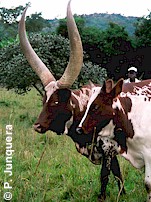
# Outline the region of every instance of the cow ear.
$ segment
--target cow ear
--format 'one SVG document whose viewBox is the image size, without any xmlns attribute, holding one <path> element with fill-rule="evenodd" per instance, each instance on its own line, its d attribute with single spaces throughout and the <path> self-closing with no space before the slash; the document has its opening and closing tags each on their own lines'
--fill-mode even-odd
<svg viewBox="0 0 151 202">
<path fill-rule="evenodd" d="M 125 80 L 121 79 L 119 80 L 118 81 L 113 88 L 111 92 L 111 93 L 113 97 L 114 98 L 118 96 L 122 91 L 123 81 Z"/>
<path fill-rule="evenodd" d="M 60 89 L 58 94 L 59 96 L 59 102 L 66 102 L 70 99 L 71 95 L 71 90 L 67 89 Z"/>
<path fill-rule="evenodd" d="M 104 82 L 102 89 L 102 91 L 106 93 L 110 93 L 113 87 L 113 83 L 114 84 L 112 79 L 108 79 L 108 80 Z"/>
</svg>

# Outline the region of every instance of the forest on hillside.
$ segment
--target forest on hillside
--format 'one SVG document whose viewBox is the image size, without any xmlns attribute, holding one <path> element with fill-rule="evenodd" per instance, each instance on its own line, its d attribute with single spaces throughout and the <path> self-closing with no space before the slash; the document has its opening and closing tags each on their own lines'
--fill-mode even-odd
<svg viewBox="0 0 151 202">
<path fill-rule="evenodd" d="M 136 17 L 130 16 L 127 17 L 120 14 L 116 14 L 100 13 L 96 13 L 92 14 L 86 15 L 81 15 L 79 16 L 85 20 L 85 26 L 90 27 L 94 27 L 98 28 L 102 30 L 106 30 L 104 29 L 108 28 L 110 22 L 112 22 L 121 26 L 124 26 L 126 31 L 127 31 L 129 35 L 133 35 L 135 31 L 135 25 L 137 21 L 140 18 Z M 59 25 L 59 20 L 57 19 L 52 19 L 54 20 L 49 20 L 52 25 L 52 30 L 54 27 L 54 31 Z"/>
</svg>

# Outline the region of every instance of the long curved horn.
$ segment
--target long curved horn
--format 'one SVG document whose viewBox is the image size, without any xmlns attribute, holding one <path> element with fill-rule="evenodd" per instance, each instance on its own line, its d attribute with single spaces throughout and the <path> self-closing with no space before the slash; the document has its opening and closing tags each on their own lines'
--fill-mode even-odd
<svg viewBox="0 0 151 202">
<path fill-rule="evenodd" d="M 83 61 L 83 51 L 81 39 L 75 22 L 73 16 L 71 12 L 70 4 L 71 0 L 70 0 L 67 7 L 67 22 L 68 32 L 70 43 L 70 55 L 69 62 L 66 68 L 64 73 L 58 82 L 58 85 L 60 88 L 69 87 L 73 84 L 75 80 L 78 76 L 82 67 Z"/>
<path fill-rule="evenodd" d="M 27 10 L 29 6 L 29 4 L 25 9 L 22 15 L 21 19 L 19 23 L 19 34 L 20 44 L 23 52 L 28 62 L 32 68 L 34 70 L 41 80 L 44 86 L 47 86 L 51 81 L 55 81 L 55 79 L 49 70 L 41 60 L 35 52 L 29 42 L 26 34 L 25 25 L 25 15 Z"/>
</svg>

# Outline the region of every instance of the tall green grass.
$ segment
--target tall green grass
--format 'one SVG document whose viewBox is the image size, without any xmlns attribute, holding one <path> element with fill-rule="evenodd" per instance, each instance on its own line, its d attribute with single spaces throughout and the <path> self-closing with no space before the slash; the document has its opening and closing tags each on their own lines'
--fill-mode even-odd
<svg viewBox="0 0 151 202">
<path fill-rule="evenodd" d="M 3 201 L 3 195 L 5 191 L 3 185 L 6 180 L 12 179 L 11 183 L 12 189 L 11 191 L 13 195 L 12 202 L 96 202 L 100 187 L 99 174 L 100 176 L 100 166 L 94 165 L 76 151 L 74 144 L 70 138 L 64 135 L 58 137 L 55 133 L 49 132 L 43 135 L 38 134 L 33 130 L 32 126 L 41 109 L 41 101 L 35 90 L 30 91 L 27 95 L 23 96 L 17 95 L 11 91 L 7 91 L 3 89 L 0 89 L 0 165 L 0 201 Z M 126 191 L 126 195 L 118 197 L 118 190 L 117 183 L 114 179 L 113 175 L 110 176 L 110 180 L 107 189 L 107 195 L 106 202 L 144 202 L 146 199 L 146 191 L 144 187 L 144 176 L 143 171 L 136 170 L 126 161 L 119 156 L 119 160 L 124 180 L 124 184 Z M 5 128 L 7 124 L 13 125 L 13 138 L 12 142 L 14 151 L 12 162 L 13 166 L 13 176 L 9 177 L 4 172 L 6 165 L 5 159 L 6 157 L 5 153 L 6 147 L 6 130 Z"/>
</svg>

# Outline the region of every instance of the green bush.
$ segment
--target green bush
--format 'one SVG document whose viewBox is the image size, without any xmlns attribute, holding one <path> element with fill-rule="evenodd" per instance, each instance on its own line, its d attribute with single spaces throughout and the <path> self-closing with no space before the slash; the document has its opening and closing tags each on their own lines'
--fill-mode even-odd
<svg viewBox="0 0 151 202">
<path fill-rule="evenodd" d="M 34 87 L 39 88 L 39 84 L 41 84 L 40 80 L 29 65 L 20 48 L 18 43 L 13 43 L 1 49 L 0 56 L 0 85 L 8 89 L 13 89 L 20 94 L 25 93 L 31 89 L 31 87 L 36 86 Z M 57 80 L 61 77 L 68 63 L 70 51 L 69 46 L 69 40 L 57 35 L 53 35 L 33 34 L 28 38 L 31 44 L 37 54 L 49 69 Z M 84 64 L 83 68 L 80 75 L 78 79 L 75 83 L 74 88 L 86 83 L 90 79 L 95 82 L 99 82 L 97 80 L 103 79 L 106 75 L 106 71 L 97 65 L 92 66 L 94 65 L 89 62 Z"/>
</svg>

